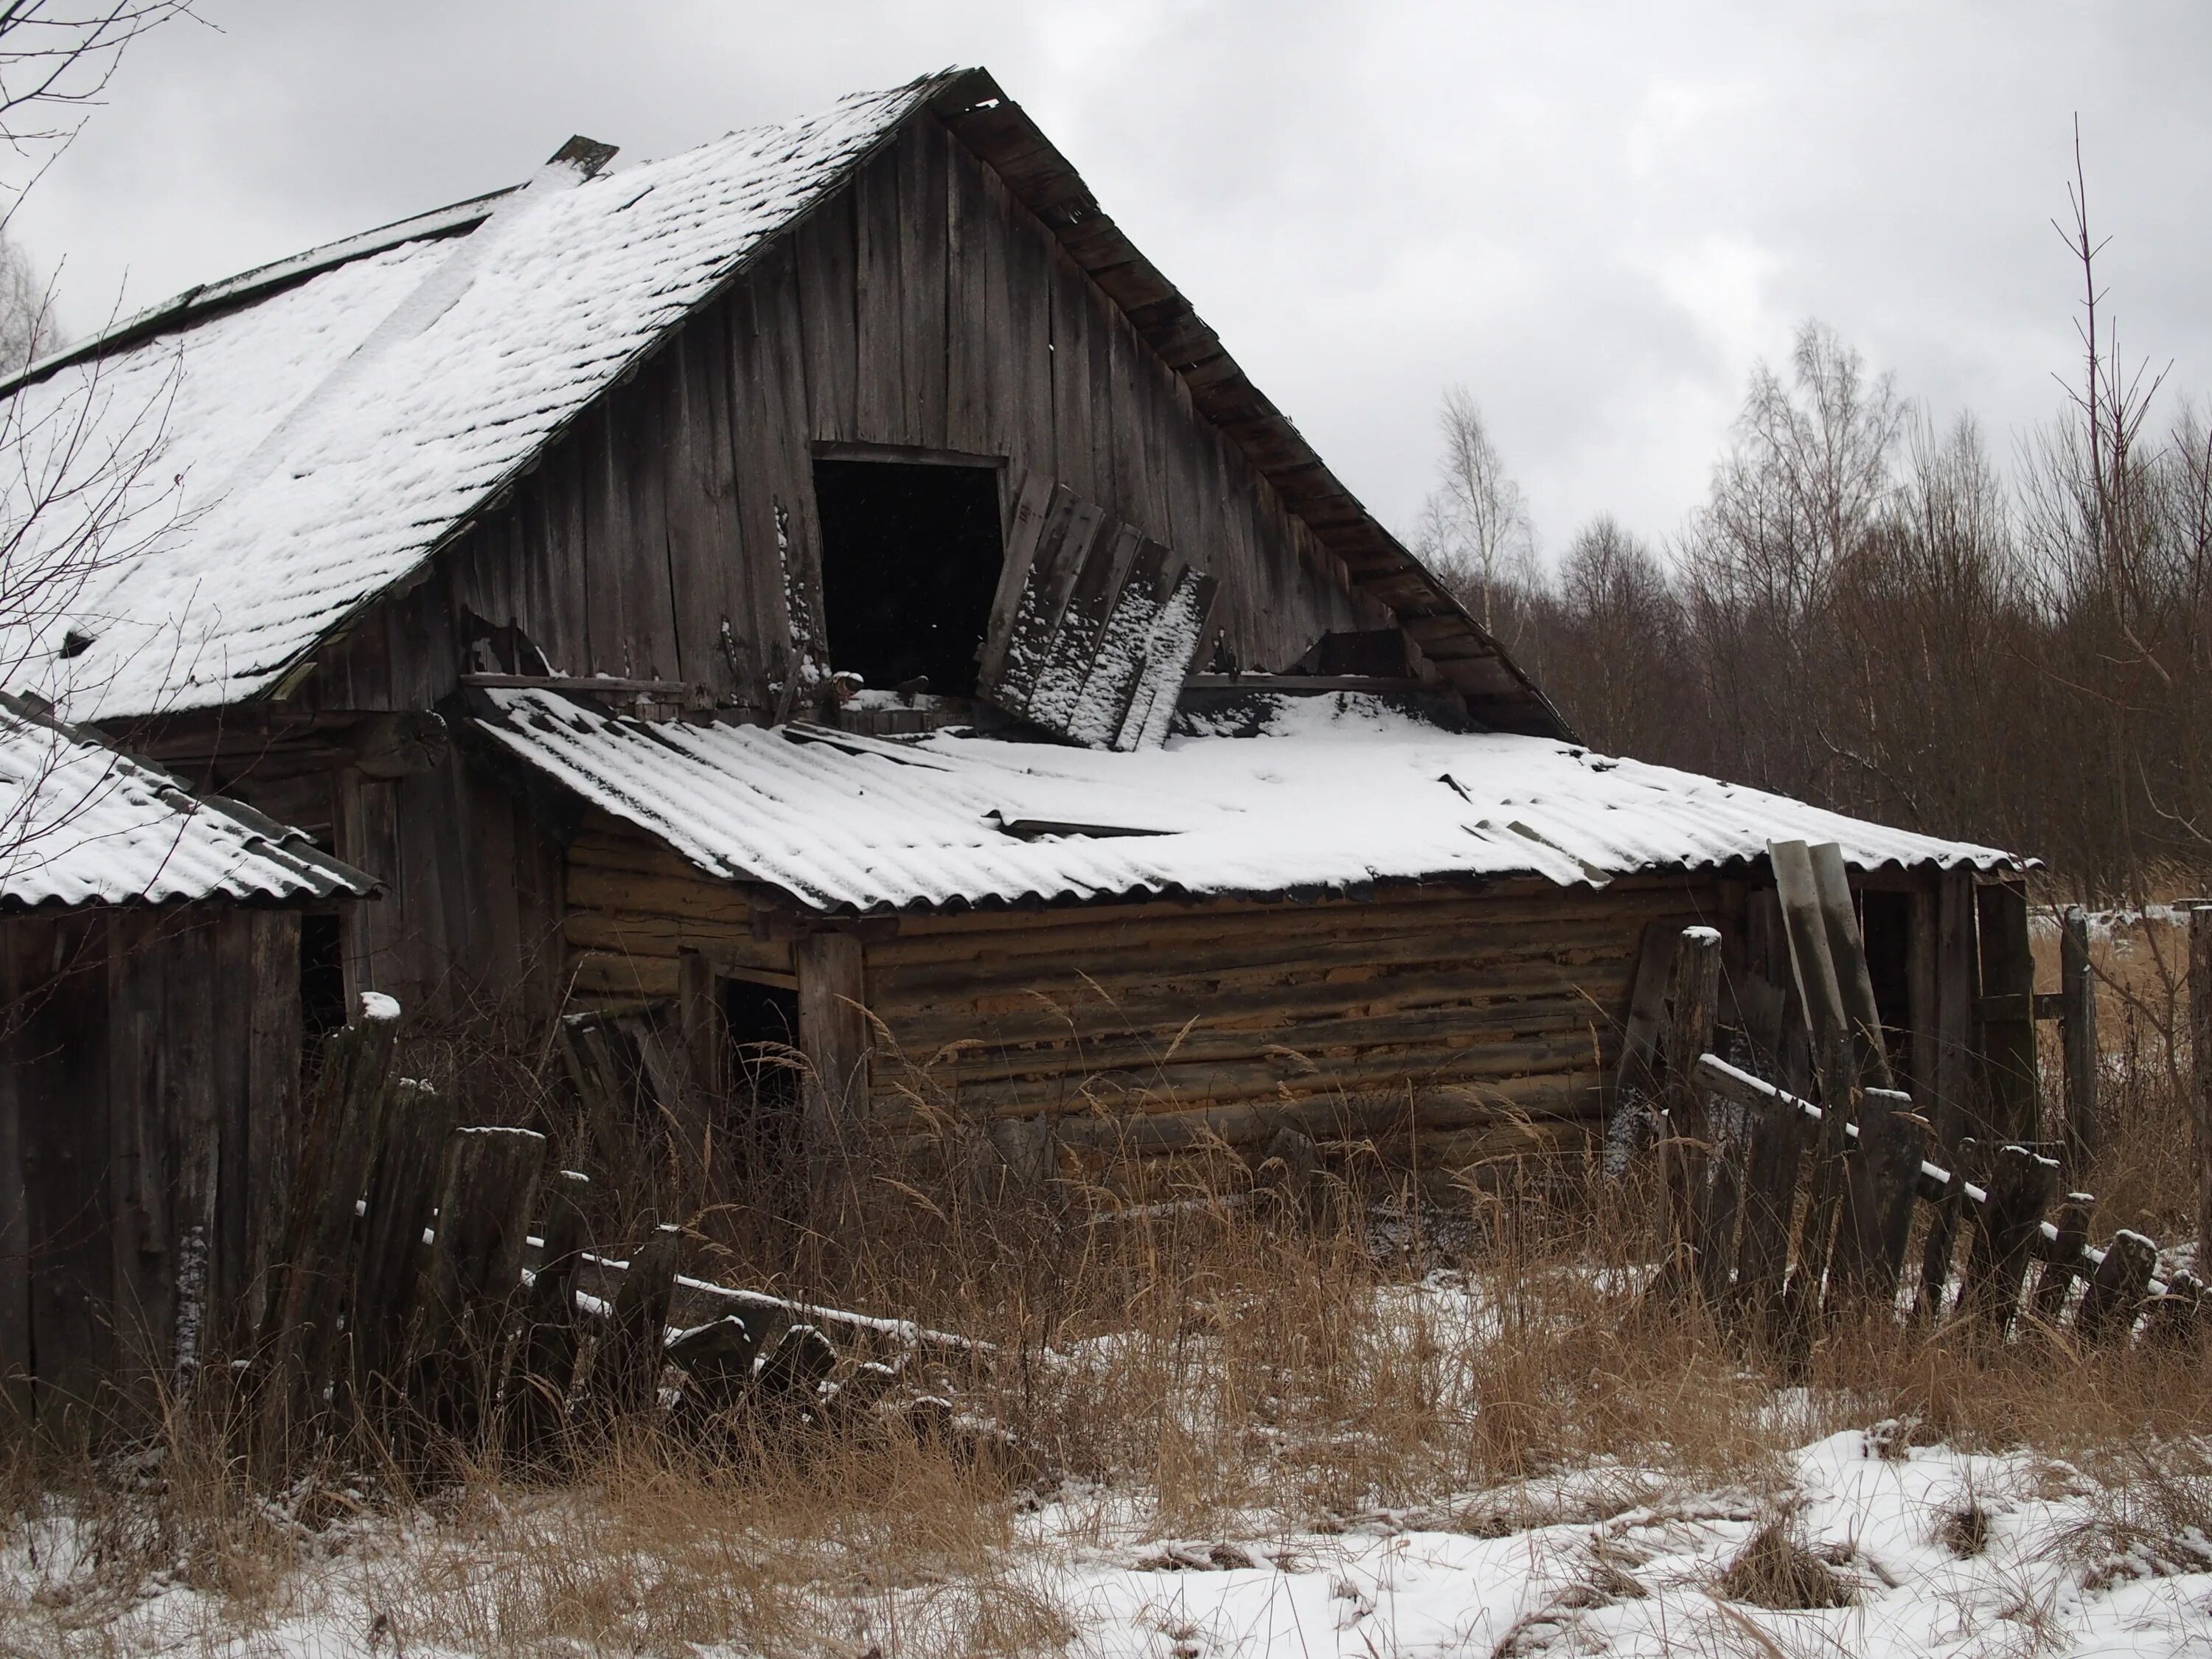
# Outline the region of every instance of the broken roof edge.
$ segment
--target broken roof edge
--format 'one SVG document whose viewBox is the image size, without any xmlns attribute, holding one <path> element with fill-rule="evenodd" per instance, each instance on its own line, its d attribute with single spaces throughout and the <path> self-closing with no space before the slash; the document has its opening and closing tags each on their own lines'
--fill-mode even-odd
<svg viewBox="0 0 2212 1659">
<path fill-rule="evenodd" d="M 948 72 L 928 106 L 952 135 L 996 173 L 1016 198 L 1049 228 L 1061 246 L 1189 391 L 1194 409 L 1229 440 L 1322 547 L 1340 560 L 1353 588 L 1370 592 L 1401 624 L 1438 621 L 1476 648 L 1462 657 L 1438 653 L 1435 633 L 1414 641 L 1486 726 L 1517 734 L 1576 740 L 1574 729 L 1550 699 L 1436 574 L 1354 497 L 1284 413 L 1255 386 L 1190 302 L 1105 214 L 1080 174 L 988 70 L 979 67 Z M 1478 669 L 1455 675 L 1452 665 L 1488 661 L 1507 682 L 1483 688 Z M 1381 589 L 1395 577 L 1419 589 L 1419 603 L 1394 599 Z M 1338 522 L 1319 523 L 1311 509 L 1319 503 L 1332 507 Z"/>
</svg>

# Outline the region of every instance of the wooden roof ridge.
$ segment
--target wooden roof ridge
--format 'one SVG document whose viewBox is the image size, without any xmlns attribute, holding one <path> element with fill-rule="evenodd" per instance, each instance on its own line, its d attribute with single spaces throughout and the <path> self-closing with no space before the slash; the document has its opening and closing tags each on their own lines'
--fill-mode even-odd
<svg viewBox="0 0 2212 1659">
<path fill-rule="evenodd" d="M 928 108 L 963 143 L 998 173 L 1013 194 L 1053 232 L 1063 248 L 1122 312 L 1139 335 L 1185 382 L 1195 408 L 1221 430 L 1328 551 L 1343 562 L 1353 584 L 1382 601 L 1407 633 L 1468 702 L 1474 717 L 1499 730 L 1571 739 L 1572 730 L 1542 691 L 1428 567 L 1380 523 L 1333 472 L 1291 422 L 1251 380 L 1188 301 L 1108 216 L 1074 167 L 986 70 L 957 71 L 928 100 Z"/>
</svg>

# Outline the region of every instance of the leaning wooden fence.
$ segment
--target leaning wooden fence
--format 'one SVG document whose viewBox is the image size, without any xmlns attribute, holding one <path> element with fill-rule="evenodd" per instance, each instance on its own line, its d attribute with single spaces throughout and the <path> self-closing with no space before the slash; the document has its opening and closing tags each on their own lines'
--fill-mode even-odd
<svg viewBox="0 0 2212 1659">
<path fill-rule="evenodd" d="M 1802 1337 L 1818 1317 L 1847 1308 L 1889 1307 L 1926 1323 L 1963 1317 L 1980 1331 L 2003 1338 L 2028 1323 L 2098 1346 L 2194 1339 L 2206 1323 L 2207 1288 L 2187 1271 L 2160 1279 L 2156 1242 L 2126 1229 L 2094 1247 L 2087 1232 L 2094 1199 L 2060 1190 L 2060 1163 L 2029 1146 L 1960 1140 L 1945 1149 L 1890 1072 L 1844 869 L 1834 848 L 1779 842 L 1771 849 L 1820 1104 L 1715 1054 L 1722 940 L 1709 928 L 1687 928 L 1677 941 L 1664 1033 L 1660 1139 L 1675 1254 L 1666 1279 L 1678 1291 L 1694 1285 L 1727 1322 L 1774 1336 Z M 1908 1275 L 1908 1254 L 1919 1241 L 1917 1271 Z"/>
<path fill-rule="evenodd" d="M 685 1235 L 666 1225 L 623 1250 L 590 1248 L 584 1235 L 584 1176 L 547 1168 L 545 1137 L 528 1129 L 458 1126 L 450 1101 L 432 1088 L 390 1076 L 398 1010 L 386 999 L 365 998 L 362 1018 L 328 1038 L 306 1121 L 286 1246 L 262 1337 L 245 1370 L 253 1392 L 257 1445 L 264 1463 L 277 1464 L 338 1424 L 367 1423 L 419 1450 L 433 1433 L 530 1457 L 559 1455 L 576 1430 L 666 1410 L 672 1422 L 703 1430 L 745 1412 L 793 1425 L 853 1415 L 884 1401 L 913 1352 L 969 1346 L 949 1334 L 704 1282 L 683 1275 Z"/>
</svg>

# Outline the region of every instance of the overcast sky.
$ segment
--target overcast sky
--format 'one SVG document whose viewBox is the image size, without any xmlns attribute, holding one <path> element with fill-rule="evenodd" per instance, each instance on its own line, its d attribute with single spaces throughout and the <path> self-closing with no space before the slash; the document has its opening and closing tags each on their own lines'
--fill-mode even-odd
<svg viewBox="0 0 2212 1659">
<path fill-rule="evenodd" d="M 2095 222 L 2114 238 L 2102 270 L 2128 351 L 2175 361 L 2173 387 L 2212 388 L 2212 7 L 2196 0 L 2122 3 L 1461 4 L 1231 3 L 581 3 L 580 0 L 384 0 L 374 4 L 199 0 L 205 24 L 174 23 L 132 50 L 103 108 L 19 212 L 13 230 L 42 268 L 61 260 L 64 319 L 77 330 L 187 286 L 521 177 L 574 131 L 618 143 L 632 162 L 952 63 L 985 64 L 1054 138 L 1112 213 L 1380 517 L 1407 527 L 1432 479 L 1439 392 L 1463 382 L 1482 405 L 1550 552 L 1605 509 L 1655 540 L 1672 534 L 1703 492 L 1754 359 L 1783 360 L 1796 323 L 1817 315 L 1944 419 L 1971 407 L 2001 446 L 2051 413 L 2072 355 L 2079 280 L 2048 221 L 2065 210 L 2074 113 L 2083 119 Z"/>
</svg>

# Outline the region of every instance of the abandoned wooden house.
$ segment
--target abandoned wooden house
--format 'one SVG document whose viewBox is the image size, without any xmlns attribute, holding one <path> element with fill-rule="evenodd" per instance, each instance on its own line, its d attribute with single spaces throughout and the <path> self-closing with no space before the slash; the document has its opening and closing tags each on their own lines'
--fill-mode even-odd
<svg viewBox="0 0 2212 1659">
<path fill-rule="evenodd" d="M 179 491 L 174 523 L 88 580 L 81 606 L 21 641 L 20 684 L 192 776 L 309 830 L 390 895 L 343 918 L 345 985 L 392 993 L 416 1019 L 543 1021 L 567 1011 L 619 1012 L 732 1114 L 744 1112 L 745 1044 L 797 1034 L 824 1119 L 896 1123 L 923 1098 L 1023 1129 L 1024 1155 L 1094 1166 L 1115 1146 L 1260 1146 L 1281 1127 L 1420 1129 L 1434 1165 L 1582 1135 L 1603 1110 L 1655 939 L 1692 919 L 1723 931 L 1735 1023 L 1772 1031 L 1790 975 L 1777 946 L 1765 847 L 1778 836 L 1836 841 L 1855 872 L 1881 1007 L 1914 1087 L 1964 1110 L 2025 958 L 2021 865 L 2005 854 L 1851 821 L 1769 794 L 1589 753 L 1493 638 L 1346 489 L 1018 106 L 983 72 L 963 70 L 629 168 L 578 138 L 530 180 L 198 289 L 29 369 L 8 392 L 30 416 L 93 395 L 125 413 L 168 390 L 162 459 L 143 489 Z"/>
<path fill-rule="evenodd" d="M 35 1386 L 46 1399 L 91 1401 L 96 1378 L 131 1385 L 190 1366 L 201 1346 L 250 1325 L 284 1190 L 287 1137 L 308 1027 L 343 1018 L 343 1009 L 302 1009 L 302 937 L 335 951 L 338 904 L 371 894 L 374 884 L 246 806 L 190 793 L 173 780 L 9 697 L 0 697 L 0 1396 L 21 1406 L 16 1391 Z"/>
</svg>

